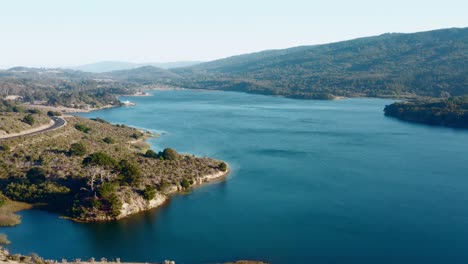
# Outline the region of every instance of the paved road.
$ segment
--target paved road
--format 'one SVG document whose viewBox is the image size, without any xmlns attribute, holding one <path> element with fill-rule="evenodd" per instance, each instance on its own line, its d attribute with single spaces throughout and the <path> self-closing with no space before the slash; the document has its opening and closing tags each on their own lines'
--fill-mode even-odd
<svg viewBox="0 0 468 264">
<path fill-rule="evenodd" d="M 59 128 L 65 125 L 65 121 L 63 118 L 59 117 L 52 117 L 50 118 L 54 121 L 54 125 L 45 129 L 29 133 L 16 136 L 14 136 L 6 138 L 0 138 L 0 141 L 9 139 L 16 138 L 24 136 L 36 135 Z"/>
</svg>

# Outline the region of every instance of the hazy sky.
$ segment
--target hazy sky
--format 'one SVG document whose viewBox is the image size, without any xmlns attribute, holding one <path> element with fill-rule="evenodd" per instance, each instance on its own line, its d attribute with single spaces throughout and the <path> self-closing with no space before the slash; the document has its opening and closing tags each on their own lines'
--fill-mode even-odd
<svg viewBox="0 0 468 264">
<path fill-rule="evenodd" d="M 164 0 L 126 0 L 0 0 L 0 69 L 19 65 L 51 67 L 76 65 L 104 60 L 117 60 L 135 62 L 161 62 L 187 60 L 210 60 L 248 52 L 310 44 L 324 43 L 390 32 L 412 32 L 451 27 L 468 27 L 468 0 L 425 1 L 395 0 L 390 1 L 366 0 L 341 1 L 289 0 L 284 1 L 266 0 Z"/>
</svg>

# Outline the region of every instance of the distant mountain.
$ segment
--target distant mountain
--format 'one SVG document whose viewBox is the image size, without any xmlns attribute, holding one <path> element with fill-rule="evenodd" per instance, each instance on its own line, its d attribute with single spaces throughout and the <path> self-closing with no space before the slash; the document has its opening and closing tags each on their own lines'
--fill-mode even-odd
<svg viewBox="0 0 468 264">
<path fill-rule="evenodd" d="M 176 81 L 177 85 L 189 88 L 218 89 L 287 96 L 295 98 L 331 98 L 335 96 L 408 96 L 412 95 L 437 96 L 446 92 L 452 95 L 468 95 L 468 28 L 454 28 L 407 34 L 393 33 L 323 45 L 305 46 L 281 50 L 272 50 L 238 56 L 171 70 L 181 77 Z"/>
<path fill-rule="evenodd" d="M 145 66 L 152 66 L 167 69 L 181 67 L 186 67 L 194 65 L 201 62 L 193 61 L 170 62 L 164 63 L 135 63 L 116 61 L 103 61 L 100 62 L 89 64 L 72 67 L 65 67 L 65 68 L 87 72 L 96 73 L 101 73 L 114 71 L 125 70 L 133 69 Z"/>
<path fill-rule="evenodd" d="M 169 82 L 172 80 L 178 79 L 179 77 L 178 75 L 168 70 L 151 66 L 144 66 L 138 68 L 126 70 L 115 71 L 104 73 L 99 74 L 100 78 L 106 78 L 122 82 L 130 83 L 145 84 L 153 84 L 159 82 Z"/>
</svg>

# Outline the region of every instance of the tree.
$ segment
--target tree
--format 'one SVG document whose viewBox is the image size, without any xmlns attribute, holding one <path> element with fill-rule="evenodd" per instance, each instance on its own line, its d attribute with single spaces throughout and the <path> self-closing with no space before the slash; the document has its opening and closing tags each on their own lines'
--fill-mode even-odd
<svg viewBox="0 0 468 264">
<path fill-rule="evenodd" d="M 184 178 L 180 183 L 183 189 L 189 189 L 191 185 L 191 184 L 188 180 Z"/>
<path fill-rule="evenodd" d="M 150 149 L 145 153 L 145 157 L 152 158 L 156 158 L 154 159 L 158 158 L 158 154 L 154 151 Z"/>
<path fill-rule="evenodd" d="M 145 189 L 143 194 L 143 198 L 148 201 L 153 200 L 156 195 L 156 188 L 152 186 L 147 185 Z"/>
<path fill-rule="evenodd" d="M 220 162 L 222 163 L 219 163 L 218 167 L 221 171 L 225 172 L 227 169 L 227 164 L 224 162 Z"/>
<path fill-rule="evenodd" d="M 32 126 L 35 122 L 35 121 L 34 117 L 30 114 L 26 115 L 22 120 L 22 122 L 26 123 Z"/>
<path fill-rule="evenodd" d="M 112 157 L 105 153 L 101 152 L 97 152 L 90 155 L 83 160 L 83 165 L 88 166 L 94 165 L 101 166 L 108 169 L 112 168 L 116 166 L 116 162 Z"/>
<path fill-rule="evenodd" d="M 56 116 L 61 116 L 62 114 L 60 112 L 56 111 L 49 111 L 48 110 L 47 115 L 51 117 Z"/>
<path fill-rule="evenodd" d="M 86 154 L 87 150 L 84 144 L 82 143 L 73 143 L 70 148 L 69 153 L 70 156 L 82 156 Z"/>
<path fill-rule="evenodd" d="M 138 185 L 140 182 L 141 172 L 136 164 L 130 162 L 130 161 L 126 160 L 122 160 L 119 164 L 119 168 L 124 181 L 128 184 L 134 186 Z"/>
<path fill-rule="evenodd" d="M 176 160 L 178 159 L 180 155 L 174 149 L 170 148 L 165 148 L 161 154 L 159 155 L 161 156 L 165 159 L 163 160 Z"/>
</svg>

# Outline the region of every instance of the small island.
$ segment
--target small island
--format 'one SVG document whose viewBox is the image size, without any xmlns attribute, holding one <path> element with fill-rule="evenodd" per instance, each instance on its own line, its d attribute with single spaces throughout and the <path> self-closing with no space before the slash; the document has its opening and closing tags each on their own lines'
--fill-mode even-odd
<svg viewBox="0 0 468 264">
<path fill-rule="evenodd" d="M 27 208 L 31 205 L 43 206 L 45 209 L 55 211 L 71 219 L 84 222 L 117 220 L 139 212 L 155 208 L 163 204 L 171 194 L 189 191 L 191 187 L 223 177 L 229 172 L 229 167 L 225 162 L 205 157 L 197 157 L 187 154 L 181 154 L 169 147 L 157 153 L 144 141 L 153 134 L 120 124 L 111 124 L 99 118 L 89 119 L 72 116 L 61 116 L 67 123 L 59 128 L 38 133 L 24 135 L 17 137 L 0 139 L 0 210 L 3 210 L 0 225 L 17 225 L 20 219 L 14 215 L 15 211 Z M 7 102 L 3 102 L 2 121 L 10 124 L 29 122 L 17 116 L 29 116 L 34 120 L 47 120 L 61 113 L 42 110 L 33 110 L 24 109 L 18 112 L 13 111 L 14 106 Z"/>
<path fill-rule="evenodd" d="M 457 128 L 468 128 L 468 96 L 462 97 L 452 97 L 445 99 L 422 99 L 405 102 L 397 102 L 386 106 L 384 110 L 385 115 L 397 118 L 401 120 L 437 126 L 443 126 Z"/>
</svg>

